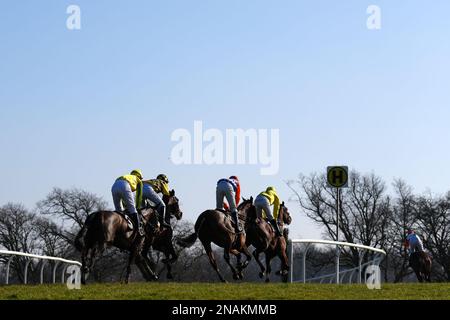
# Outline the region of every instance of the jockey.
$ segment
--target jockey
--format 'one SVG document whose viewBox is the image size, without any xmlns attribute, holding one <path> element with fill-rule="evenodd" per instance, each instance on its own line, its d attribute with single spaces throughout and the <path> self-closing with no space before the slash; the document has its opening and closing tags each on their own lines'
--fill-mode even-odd
<svg viewBox="0 0 450 320">
<path fill-rule="evenodd" d="M 143 200 L 150 200 L 156 207 L 158 214 L 158 218 L 160 225 L 167 228 L 171 228 L 170 221 L 170 216 L 167 216 L 166 206 L 163 200 L 158 194 L 161 194 L 165 196 L 170 196 L 170 192 L 169 183 L 168 177 L 164 174 L 160 174 L 154 179 L 143 181 Z"/>
<path fill-rule="evenodd" d="M 235 176 L 232 176 L 228 179 L 222 179 L 218 181 L 216 189 L 216 209 L 221 210 L 230 208 L 232 218 L 235 224 L 235 233 L 241 233 L 242 231 L 239 223 L 237 207 L 240 201 L 240 196 L 241 192 L 239 179 Z M 228 205 L 224 203 L 224 198 L 226 198 Z"/>
<path fill-rule="evenodd" d="M 422 253 L 424 252 L 424 248 L 422 240 L 415 233 L 412 229 L 408 229 L 407 232 L 408 236 L 407 234 L 405 245 L 406 248 L 409 248 L 409 255 L 411 256 L 415 251 Z"/>
<path fill-rule="evenodd" d="M 282 236 L 280 229 L 277 222 L 280 206 L 280 200 L 274 187 L 267 187 L 266 191 L 262 192 L 256 197 L 255 201 L 256 213 L 258 218 L 265 217 L 273 227 L 275 231 L 277 236 Z M 273 216 L 272 214 L 271 205 L 274 205 Z"/>
<path fill-rule="evenodd" d="M 138 228 L 139 233 L 143 236 L 143 230 L 141 224 L 140 218 L 138 214 L 136 204 L 142 204 L 143 187 L 142 180 L 143 178 L 141 170 L 133 170 L 129 175 L 125 175 L 118 178 L 113 185 L 111 190 L 113 198 L 115 209 L 118 212 L 123 212 L 123 208 L 122 203 L 125 204 L 126 212 L 131 218 L 133 222 Z M 133 194 L 136 191 L 136 199 Z"/>
</svg>

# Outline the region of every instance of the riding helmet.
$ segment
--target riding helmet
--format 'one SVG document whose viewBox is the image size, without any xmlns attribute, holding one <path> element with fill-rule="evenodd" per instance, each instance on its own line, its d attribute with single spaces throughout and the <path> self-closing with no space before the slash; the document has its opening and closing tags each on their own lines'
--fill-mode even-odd
<svg viewBox="0 0 450 320">
<path fill-rule="evenodd" d="M 142 171 L 140 170 L 134 170 L 129 174 L 134 175 L 140 179 L 141 181 L 143 178 Z"/>
<path fill-rule="evenodd" d="M 169 183 L 169 181 L 168 177 L 164 174 L 159 174 L 157 177 L 157 179 L 162 181 L 166 183 Z"/>
</svg>

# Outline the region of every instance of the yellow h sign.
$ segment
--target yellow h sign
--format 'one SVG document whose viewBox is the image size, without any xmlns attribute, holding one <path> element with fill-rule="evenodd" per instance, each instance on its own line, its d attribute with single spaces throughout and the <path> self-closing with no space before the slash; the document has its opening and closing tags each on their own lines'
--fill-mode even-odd
<svg viewBox="0 0 450 320">
<path fill-rule="evenodd" d="M 348 171 L 348 167 L 346 166 L 333 166 L 327 168 L 327 180 L 328 184 L 330 187 L 339 188 L 344 188 L 348 187 L 348 177 L 349 179 Z"/>
</svg>

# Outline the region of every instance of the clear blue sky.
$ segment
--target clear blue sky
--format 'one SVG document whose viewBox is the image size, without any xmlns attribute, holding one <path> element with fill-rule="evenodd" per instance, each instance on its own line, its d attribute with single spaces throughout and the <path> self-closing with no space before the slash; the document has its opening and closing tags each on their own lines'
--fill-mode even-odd
<svg viewBox="0 0 450 320">
<path fill-rule="evenodd" d="M 31 208 L 55 186 L 64 188 L 77 187 L 102 195 L 111 203 L 110 188 L 116 177 L 140 167 L 148 178 L 167 172 L 182 202 L 186 218 L 193 221 L 202 210 L 215 206 L 215 183 L 221 177 L 236 173 L 241 177 L 244 196 L 255 195 L 269 185 L 276 185 L 286 200 L 291 194 L 281 181 L 295 177 L 301 172 L 323 171 L 328 164 L 345 164 L 364 173 L 374 171 L 390 183 L 394 177 L 404 177 L 419 193 L 429 188 L 434 192 L 442 193 L 450 189 L 450 148 L 450 105 L 449 74 L 450 40 L 450 1 L 387 1 L 375 0 L 319 1 L 315 0 L 269 1 L 262 0 L 206 1 L 193 0 L 149 1 L 49 0 L 45 1 L 3 0 L 0 7 L 0 172 L 3 182 L 0 186 L 0 203 L 22 202 Z M 170 141 L 171 132 L 178 128 L 192 129 L 194 120 L 202 120 L 206 128 L 279 128 L 281 137 L 280 172 L 275 176 L 259 176 L 259 166 L 174 166 L 169 158 L 174 143 Z M 319 231 L 311 225 L 292 202 L 289 207 L 295 216 L 292 236 L 320 237 Z M 82 13 L 82 30 L 70 32 L 66 27 L 66 7 L 71 4 L 80 5 Z M 372 4 L 380 6 L 382 13 L 382 30 L 375 31 L 366 29 L 366 8 Z"/>
</svg>

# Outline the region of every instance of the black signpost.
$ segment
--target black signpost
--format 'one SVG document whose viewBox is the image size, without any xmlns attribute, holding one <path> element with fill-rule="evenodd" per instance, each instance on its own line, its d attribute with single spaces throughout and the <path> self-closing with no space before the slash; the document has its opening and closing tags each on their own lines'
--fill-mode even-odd
<svg viewBox="0 0 450 320">
<path fill-rule="evenodd" d="M 336 241 L 339 241 L 339 236 L 340 214 L 340 206 L 341 188 L 348 188 L 348 180 L 349 176 L 348 171 L 348 166 L 331 166 L 327 168 L 327 183 L 330 188 L 336 188 L 337 192 L 336 207 L 337 216 L 336 221 Z M 339 244 L 336 247 L 336 282 L 338 285 L 340 281 L 339 277 L 340 269 L 339 265 L 340 263 L 340 255 Z"/>
</svg>

